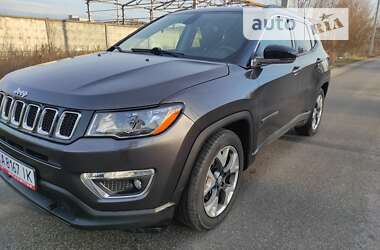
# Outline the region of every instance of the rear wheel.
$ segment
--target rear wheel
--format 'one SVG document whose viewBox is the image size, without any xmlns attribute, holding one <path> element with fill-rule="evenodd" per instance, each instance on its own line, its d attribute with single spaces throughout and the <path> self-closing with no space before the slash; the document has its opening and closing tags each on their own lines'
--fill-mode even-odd
<svg viewBox="0 0 380 250">
<path fill-rule="evenodd" d="M 184 192 L 177 215 L 177 219 L 187 225 L 199 231 L 212 229 L 220 223 L 228 214 L 233 204 L 240 186 L 240 179 L 243 166 L 243 148 L 239 138 L 236 134 L 228 130 L 222 130 L 217 133 L 207 140 L 200 153 L 192 172 L 187 189 Z"/>
<path fill-rule="evenodd" d="M 307 122 L 304 126 L 296 127 L 295 128 L 296 132 L 301 135 L 306 136 L 312 136 L 316 134 L 317 133 L 320 126 L 324 109 L 324 98 L 325 100 L 324 92 L 321 88 L 317 96 L 314 107 L 310 116 Z"/>
</svg>

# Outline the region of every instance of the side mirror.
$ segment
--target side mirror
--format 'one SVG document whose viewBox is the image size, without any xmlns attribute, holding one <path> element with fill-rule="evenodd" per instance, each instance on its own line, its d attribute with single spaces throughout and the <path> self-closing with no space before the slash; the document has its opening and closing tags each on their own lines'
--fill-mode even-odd
<svg viewBox="0 0 380 250">
<path fill-rule="evenodd" d="M 251 67 L 254 68 L 259 67 L 264 65 L 275 64 L 283 64 L 292 63 L 296 60 L 297 56 L 297 55 L 296 51 L 292 48 L 284 46 L 275 45 L 271 45 L 267 47 L 266 47 L 264 51 L 264 58 L 257 57 L 252 59 L 251 62 Z"/>
</svg>

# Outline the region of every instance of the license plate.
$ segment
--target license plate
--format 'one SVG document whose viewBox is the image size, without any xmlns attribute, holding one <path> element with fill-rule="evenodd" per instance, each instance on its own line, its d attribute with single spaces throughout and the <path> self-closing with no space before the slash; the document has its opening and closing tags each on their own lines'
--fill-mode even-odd
<svg viewBox="0 0 380 250">
<path fill-rule="evenodd" d="M 35 170 L 32 168 L 26 166 L 22 163 L 9 156 L 9 155 L 0 150 L 0 170 L 2 171 L 24 186 L 34 191 L 36 191 L 36 177 Z"/>
</svg>

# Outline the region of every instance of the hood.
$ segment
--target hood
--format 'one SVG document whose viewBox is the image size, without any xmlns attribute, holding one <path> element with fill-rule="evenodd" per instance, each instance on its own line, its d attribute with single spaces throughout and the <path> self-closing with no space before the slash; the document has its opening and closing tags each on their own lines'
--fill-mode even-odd
<svg viewBox="0 0 380 250">
<path fill-rule="evenodd" d="M 1 80 L 0 87 L 4 92 L 12 95 L 17 89 L 29 92 L 25 99 L 51 105 L 70 108 L 96 110 L 125 108 L 155 105 L 177 92 L 201 83 L 228 75 L 228 66 L 223 63 L 217 63 L 170 57 L 140 54 L 109 52 L 75 57 L 22 69 L 9 74 Z"/>
</svg>

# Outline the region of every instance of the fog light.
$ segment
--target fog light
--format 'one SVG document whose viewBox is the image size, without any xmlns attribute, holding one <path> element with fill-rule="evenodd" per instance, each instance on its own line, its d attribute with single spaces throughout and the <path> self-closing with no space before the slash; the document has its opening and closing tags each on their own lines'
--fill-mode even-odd
<svg viewBox="0 0 380 250">
<path fill-rule="evenodd" d="M 119 172 L 93 173 L 85 173 L 81 175 L 81 179 L 85 186 L 89 189 L 96 195 L 101 198 L 115 198 L 119 199 L 128 198 L 135 198 L 133 199 L 143 198 L 148 191 L 154 176 L 154 169 L 149 169 L 147 170 L 121 171 Z"/>
<path fill-rule="evenodd" d="M 134 182 L 134 187 L 139 190 L 143 189 L 142 188 L 142 184 L 141 180 L 137 179 L 135 179 Z"/>
</svg>

